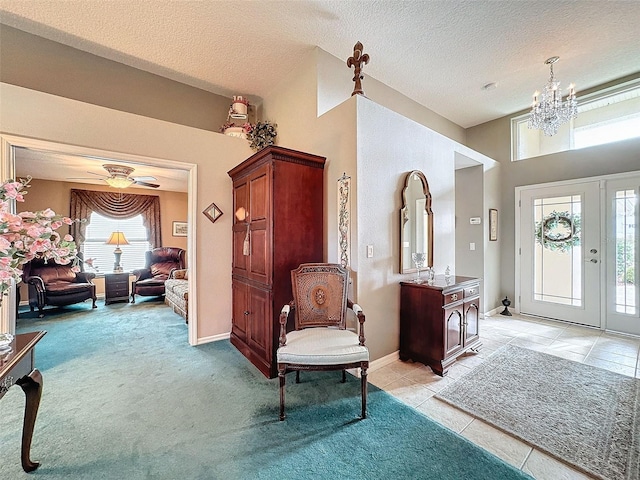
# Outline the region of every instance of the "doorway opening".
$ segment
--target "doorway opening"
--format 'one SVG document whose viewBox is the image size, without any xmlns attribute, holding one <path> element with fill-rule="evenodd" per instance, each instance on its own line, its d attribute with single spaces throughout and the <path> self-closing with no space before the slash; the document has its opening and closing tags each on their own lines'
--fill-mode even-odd
<svg viewBox="0 0 640 480">
<path fill-rule="evenodd" d="M 633 335 L 640 335 L 639 282 L 640 233 L 638 228 L 640 188 L 640 171 L 623 174 L 529 186 L 516 188 L 516 275 L 517 308 L 521 313 L 560 320 Z"/>
<path fill-rule="evenodd" d="M 187 267 L 190 272 L 190 278 L 195 278 L 196 258 L 196 238 L 193 226 L 195 221 L 196 215 L 195 189 L 197 184 L 197 166 L 193 164 L 137 155 L 112 152 L 98 149 L 10 135 L 0 135 L 0 173 L 3 179 L 16 178 L 16 162 L 18 157 L 17 153 L 21 149 L 35 150 L 44 154 L 58 155 L 62 154 L 85 160 L 103 163 L 112 160 L 117 162 L 141 166 L 150 166 L 170 170 L 179 170 L 187 175 L 187 247 Z M 16 316 L 16 299 L 15 288 L 11 288 L 2 305 L 0 312 L 0 331 L 15 332 Z M 197 328 L 198 322 L 196 309 L 192 307 L 189 313 L 188 334 L 188 340 L 191 345 L 197 345 Z M 193 306 L 197 304 L 195 284 L 189 281 L 189 305 Z"/>
</svg>

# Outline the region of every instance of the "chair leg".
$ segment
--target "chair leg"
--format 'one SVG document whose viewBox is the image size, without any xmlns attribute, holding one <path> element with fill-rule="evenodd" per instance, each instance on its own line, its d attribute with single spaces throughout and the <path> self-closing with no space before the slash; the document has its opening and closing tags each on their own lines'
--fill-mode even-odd
<svg viewBox="0 0 640 480">
<path fill-rule="evenodd" d="M 280 407 L 279 420 L 282 421 L 285 419 L 284 409 L 285 403 L 285 377 L 286 367 L 280 367 L 278 372 L 279 382 L 280 403 Z"/>
<path fill-rule="evenodd" d="M 361 387 L 362 403 L 362 407 L 361 418 L 364 419 L 366 418 L 367 393 L 367 366 L 363 366 L 361 369 Z"/>
<path fill-rule="evenodd" d="M 342 369 L 342 378 L 341 383 L 346 383 L 346 370 L 344 369 Z"/>
<path fill-rule="evenodd" d="M 300 382 L 300 372 L 298 369 L 296 372 L 296 384 L 299 384 Z"/>
</svg>

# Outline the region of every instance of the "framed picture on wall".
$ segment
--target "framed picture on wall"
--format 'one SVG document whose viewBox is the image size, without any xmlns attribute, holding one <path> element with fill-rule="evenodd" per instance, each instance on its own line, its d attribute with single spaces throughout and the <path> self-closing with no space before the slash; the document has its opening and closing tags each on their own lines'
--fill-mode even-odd
<svg viewBox="0 0 640 480">
<path fill-rule="evenodd" d="M 188 226 L 187 222 L 182 222 L 174 221 L 173 224 L 172 235 L 176 237 L 186 237 L 188 232 Z"/>
<path fill-rule="evenodd" d="M 489 209 L 489 241 L 497 241 L 498 235 L 498 209 Z"/>
</svg>

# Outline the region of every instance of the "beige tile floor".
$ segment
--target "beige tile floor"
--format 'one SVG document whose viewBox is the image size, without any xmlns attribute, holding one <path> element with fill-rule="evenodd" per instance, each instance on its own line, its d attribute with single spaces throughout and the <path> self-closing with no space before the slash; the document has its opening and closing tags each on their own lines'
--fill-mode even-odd
<svg viewBox="0 0 640 480">
<path fill-rule="evenodd" d="M 603 332 L 599 330 L 546 320 L 515 315 L 511 317 L 496 315 L 481 319 L 480 330 L 483 345 L 479 353 L 465 355 L 452 365 L 446 378 L 437 376 L 427 367 L 419 363 L 396 361 L 370 372 L 367 379 L 375 385 L 393 395 L 451 429 L 539 480 L 593 480 L 590 476 L 583 474 L 491 426 L 433 397 L 441 389 L 472 369 L 498 348 L 509 343 L 606 369 L 629 376 L 640 378 L 640 338 Z"/>
</svg>

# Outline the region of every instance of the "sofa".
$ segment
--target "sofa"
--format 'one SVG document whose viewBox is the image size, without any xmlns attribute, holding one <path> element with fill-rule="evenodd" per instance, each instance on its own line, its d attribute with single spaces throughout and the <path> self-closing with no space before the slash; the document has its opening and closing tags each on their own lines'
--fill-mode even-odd
<svg viewBox="0 0 640 480">
<path fill-rule="evenodd" d="M 188 269 L 179 269 L 172 271 L 169 277 L 165 282 L 165 303 L 172 308 L 174 312 L 179 314 L 184 318 L 186 323 L 188 323 Z"/>
</svg>

